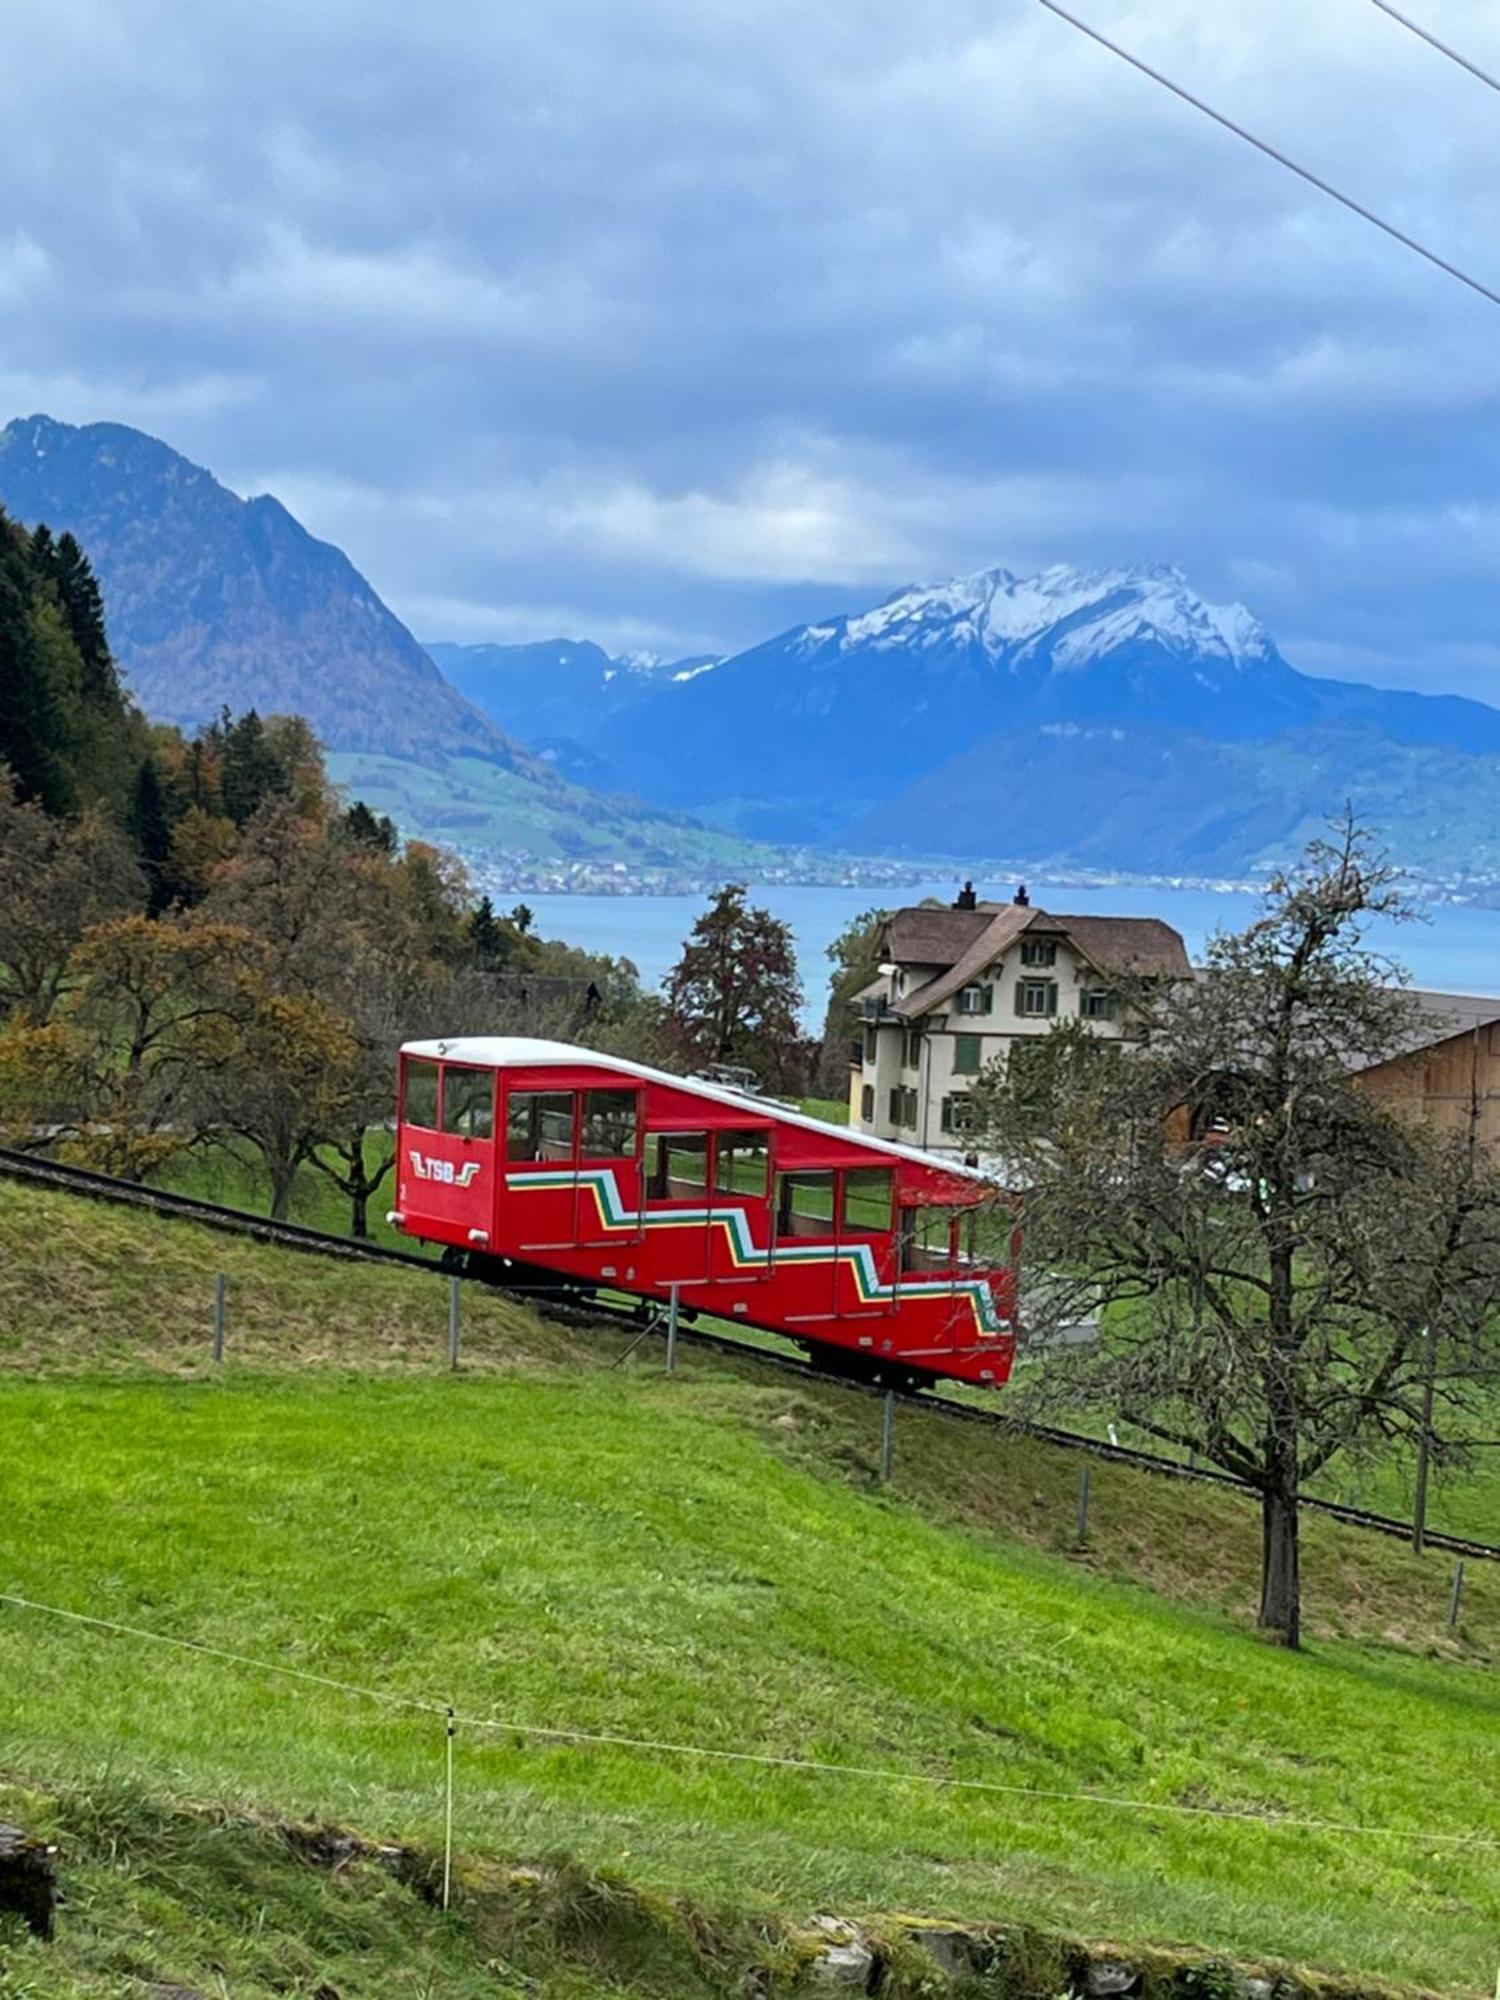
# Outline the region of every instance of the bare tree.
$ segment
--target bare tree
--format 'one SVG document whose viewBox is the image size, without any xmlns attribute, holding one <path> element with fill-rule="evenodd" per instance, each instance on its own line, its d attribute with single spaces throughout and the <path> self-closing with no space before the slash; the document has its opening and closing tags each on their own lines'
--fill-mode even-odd
<svg viewBox="0 0 1500 2000">
<path fill-rule="evenodd" d="M 1009 1165 L 1027 1246 L 1034 1338 L 1074 1318 L 1085 1301 L 1099 1309 L 1102 1337 L 1095 1353 L 1047 1361 L 1033 1372 L 1042 1395 L 1099 1404 L 1162 1442 L 1197 1453 L 1255 1487 L 1262 1498 L 1263 1553 L 1259 1625 L 1291 1647 L 1300 1644 L 1299 1496 L 1304 1485 L 1345 1453 L 1378 1450 L 1414 1433 L 1419 1377 L 1437 1340 L 1446 1392 L 1462 1401 L 1494 1379 L 1493 1311 L 1500 1294 L 1500 1179 L 1474 1143 L 1440 1143 L 1398 1121 L 1358 1085 L 1357 1069 L 1408 1048 L 1420 1015 L 1393 967 L 1363 943 L 1369 917 L 1401 913 L 1391 874 L 1352 820 L 1269 888 L 1264 914 L 1244 932 L 1215 939 L 1201 977 L 1128 996 L 1142 1039 L 1132 1050 L 1107 1049 L 1074 1026 L 1061 1028 L 976 1087 L 976 1113 L 988 1146 Z"/>
</svg>

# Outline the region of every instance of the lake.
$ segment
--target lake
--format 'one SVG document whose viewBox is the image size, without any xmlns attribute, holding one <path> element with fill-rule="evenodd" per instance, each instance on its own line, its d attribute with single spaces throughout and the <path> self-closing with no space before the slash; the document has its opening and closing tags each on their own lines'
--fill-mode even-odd
<svg viewBox="0 0 1500 2000">
<path fill-rule="evenodd" d="M 708 900 L 702 896 L 605 896 L 538 894 L 524 896 L 541 934 L 634 961 L 648 987 L 658 985 L 680 955 L 685 938 Z M 1500 912 L 1441 903 L 1425 910 L 1419 922 L 1372 925 L 1370 943 L 1408 966 L 1416 986 L 1448 991 L 1500 995 Z M 950 902 L 960 884 L 952 878 L 884 889 L 751 884 L 751 900 L 791 926 L 806 994 L 805 1017 L 810 1028 L 821 1028 L 830 974 L 825 951 L 853 917 L 873 906 L 911 905 L 930 895 Z M 1164 886 L 1083 888 L 1030 881 L 1032 901 L 1054 911 L 1160 917 L 1181 931 L 1191 956 L 1197 960 L 1214 931 L 1242 927 L 1256 911 L 1259 900 L 1251 894 Z M 981 897 L 1008 899 L 1015 884 L 978 884 Z"/>
</svg>

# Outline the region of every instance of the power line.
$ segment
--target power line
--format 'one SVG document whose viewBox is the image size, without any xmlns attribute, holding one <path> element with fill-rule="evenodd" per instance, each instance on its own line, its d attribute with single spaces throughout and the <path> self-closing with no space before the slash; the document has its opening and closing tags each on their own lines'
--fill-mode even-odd
<svg viewBox="0 0 1500 2000">
<path fill-rule="evenodd" d="M 1470 60 L 1461 53 L 1400 11 L 1387 0 L 1371 0 L 1374 5 L 1413 34 L 1493 90 L 1500 92 L 1500 80 Z"/>
<path fill-rule="evenodd" d="M 561 1744 L 613 1748 L 782 1770 L 801 1775 L 828 1776 L 1091 1806 L 1101 1809 L 1247 1823 L 1265 1829 L 1289 1829 L 1411 1841 L 1466 1850 L 1500 1851 L 1500 1840 L 1481 1835 L 1346 1822 L 1266 1812 L 1258 1809 L 1213 1806 L 1056 1789 L 937 1773 L 851 1765 L 838 1762 L 522 1722 L 511 1718 L 470 1716 L 437 1699 L 375 1689 L 283 1663 L 265 1661 L 209 1644 L 47 1604 L 12 1592 L 2 1592 L 0 1603 L 112 1634 L 195 1653 L 224 1663 L 320 1686 L 372 1702 L 445 1717 L 450 1760 L 455 1726 Z"/>
<path fill-rule="evenodd" d="M 1419 241 L 1213 107 L 1053 0 L 1038 0 L 1050 12 L 1255 149 L 1491 303 L 1500 306 L 1500 293 L 1455 265 Z"/>
</svg>

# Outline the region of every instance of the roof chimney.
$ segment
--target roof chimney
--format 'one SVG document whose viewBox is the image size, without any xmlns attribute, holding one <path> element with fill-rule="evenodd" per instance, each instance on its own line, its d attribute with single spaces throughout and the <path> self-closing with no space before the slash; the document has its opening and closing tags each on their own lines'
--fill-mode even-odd
<svg viewBox="0 0 1500 2000">
<path fill-rule="evenodd" d="M 977 898 L 972 880 L 966 880 L 961 890 L 955 899 L 952 907 L 956 910 L 963 911 L 974 911 L 977 906 Z"/>
<path fill-rule="evenodd" d="M 1013 901 L 1016 907 L 1029 907 L 1030 899 L 1025 882 L 1018 884 Z"/>
</svg>

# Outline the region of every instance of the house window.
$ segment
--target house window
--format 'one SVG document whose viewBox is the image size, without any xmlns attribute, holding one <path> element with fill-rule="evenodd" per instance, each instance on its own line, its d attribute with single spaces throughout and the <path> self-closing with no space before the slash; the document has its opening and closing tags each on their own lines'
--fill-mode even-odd
<svg viewBox="0 0 1500 2000">
<path fill-rule="evenodd" d="M 1085 988 L 1080 997 L 1080 1012 L 1083 1018 L 1099 1020 L 1112 1020 L 1116 1018 L 1117 1008 L 1117 998 L 1113 992 L 1105 988 Z"/>
<path fill-rule="evenodd" d="M 940 1123 L 944 1133 L 963 1134 L 973 1131 L 976 1125 L 973 1102 L 968 1093 L 960 1092 L 945 1096 L 942 1101 Z"/>
<path fill-rule="evenodd" d="M 868 1066 L 873 1067 L 877 1064 L 878 1056 L 878 1038 L 873 1030 L 866 1030 L 863 1041 L 863 1061 Z"/>
<path fill-rule="evenodd" d="M 921 1030 L 913 1028 L 906 1031 L 904 1044 L 903 1063 L 906 1068 L 918 1068 L 920 1063 L 921 1039 Z"/>
<path fill-rule="evenodd" d="M 1016 989 L 1016 1012 L 1023 1017 L 1053 1017 L 1057 1011 L 1058 987 L 1056 981 L 1033 978 L 1024 978 L 1018 981 Z"/>
<path fill-rule="evenodd" d="M 889 1120 L 895 1126 L 915 1129 L 917 1120 L 918 1096 L 916 1090 L 899 1086 L 892 1089 L 889 1096 Z"/>
<path fill-rule="evenodd" d="M 993 984 L 977 984 L 965 985 L 958 994 L 958 1013 L 966 1015 L 990 1014 L 993 1006 Z"/>
<path fill-rule="evenodd" d="M 982 1060 L 982 1044 L 979 1035 L 961 1034 L 956 1036 L 953 1059 L 953 1071 L 957 1074 L 973 1075 L 980 1071 Z"/>
<path fill-rule="evenodd" d="M 406 1069 L 403 1115 L 407 1123 L 425 1130 L 436 1130 L 438 1126 L 438 1067 L 436 1063 L 411 1059 Z"/>
<path fill-rule="evenodd" d="M 861 1091 L 861 1122 L 867 1125 L 873 1122 L 875 1110 L 875 1089 L 873 1085 L 864 1084 Z"/>
<path fill-rule="evenodd" d="M 1026 937 L 1021 942 L 1021 964 L 1029 968 L 1042 968 L 1054 966 L 1056 960 L 1056 942 L 1051 939 Z"/>
</svg>

